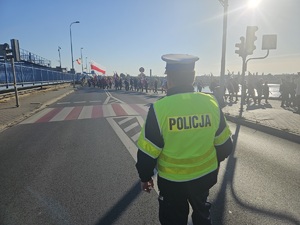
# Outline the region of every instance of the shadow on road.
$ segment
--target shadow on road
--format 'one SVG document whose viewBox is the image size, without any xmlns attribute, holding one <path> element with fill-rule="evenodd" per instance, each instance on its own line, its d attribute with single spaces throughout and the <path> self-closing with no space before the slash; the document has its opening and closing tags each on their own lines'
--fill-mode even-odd
<svg viewBox="0 0 300 225">
<path fill-rule="evenodd" d="M 123 198 L 120 199 L 117 204 L 112 207 L 110 211 L 109 211 L 101 218 L 94 224 L 97 225 L 105 225 L 112 224 L 125 212 L 127 207 L 132 203 L 141 192 L 140 185 L 140 181 L 137 181 L 128 192 L 124 193 L 124 194 Z"/>
<path fill-rule="evenodd" d="M 234 134 L 232 135 L 233 143 L 233 153 L 229 156 L 222 184 L 219 192 L 217 195 L 215 202 L 213 202 L 212 215 L 214 224 L 218 225 L 222 225 L 225 217 L 226 211 L 226 193 L 226 189 L 230 189 L 232 196 L 236 203 L 246 211 L 256 214 L 264 215 L 264 217 L 268 217 L 272 218 L 277 221 L 288 222 L 295 225 L 300 223 L 293 215 L 289 215 L 283 212 L 277 212 L 252 205 L 237 196 L 233 183 L 234 179 L 234 175 L 236 168 L 237 158 L 235 157 L 235 153 L 237 146 L 240 129 L 241 125 L 237 122 L 236 129 Z"/>
</svg>

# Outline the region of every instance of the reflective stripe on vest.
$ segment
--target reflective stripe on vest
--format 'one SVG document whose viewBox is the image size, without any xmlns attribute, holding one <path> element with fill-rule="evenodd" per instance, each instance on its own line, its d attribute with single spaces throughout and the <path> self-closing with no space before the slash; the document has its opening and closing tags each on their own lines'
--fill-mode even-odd
<svg viewBox="0 0 300 225">
<path fill-rule="evenodd" d="M 214 141 L 214 145 L 217 146 L 224 144 L 229 138 L 231 136 L 231 132 L 228 126 L 228 124 L 221 133 L 216 137 L 215 137 Z"/>
<path fill-rule="evenodd" d="M 139 149 L 151 157 L 155 159 L 160 155 L 162 149 L 158 147 L 151 142 L 147 139 L 146 140 L 145 133 L 144 127 L 143 127 L 137 143 Z"/>
<path fill-rule="evenodd" d="M 217 169 L 218 164 L 216 160 L 216 153 L 213 145 L 207 152 L 200 156 L 191 158 L 183 159 L 179 159 L 173 158 L 166 156 L 162 153 L 159 157 L 158 163 L 158 167 L 159 175 L 164 178 L 169 180 L 176 181 L 186 181 L 195 179 L 203 176 Z"/>
</svg>

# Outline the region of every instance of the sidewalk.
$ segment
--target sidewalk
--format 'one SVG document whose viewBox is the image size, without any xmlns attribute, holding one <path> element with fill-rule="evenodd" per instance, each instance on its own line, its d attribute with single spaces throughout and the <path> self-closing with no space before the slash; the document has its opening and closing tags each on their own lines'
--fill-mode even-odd
<svg viewBox="0 0 300 225">
<path fill-rule="evenodd" d="M 71 84 L 64 84 L 62 85 L 48 86 L 42 89 L 37 89 L 19 93 L 19 107 L 16 107 L 16 101 L 14 93 L 10 94 L 5 97 L 0 99 L 0 132 L 5 129 L 14 125 L 20 122 L 26 118 L 45 108 L 59 99 L 75 91 Z"/>
<path fill-rule="evenodd" d="M 228 121 L 230 121 L 256 129 L 297 143 L 300 143 L 300 115 L 292 112 L 290 108 L 283 109 L 280 105 L 280 100 L 269 100 L 269 104 L 255 105 L 250 105 L 250 107 L 244 106 L 244 111 L 241 118 L 238 119 L 240 107 L 240 101 L 233 104 L 228 104 L 222 109 Z M 66 84 L 64 85 L 59 85 L 38 90 L 25 94 L 19 96 L 19 101 L 20 107 L 16 107 L 15 97 L 6 98 L 0 99 L 0 131 L 1 131 L 18 123 L 30 116 L 46 107 L 46 106 L 75 91 L 71 84 Z M 147 93 L 151 95 L 158 95 L 151 93 Z"/>
<path fill-rule="evenodd" d="M 259 105 L 250 104 L 250 106 L 244 105 L 243 109 L 242 118 L 239 118 L 239 114 L 241 106 L 240 97 L 238 102 L 232 104 L 227 102 L 227 105 L 222 109 L 228 121 L 230 121 L 256 129 L 276 136 L 290 140 L 297 143 L 300 143 L 300 115 L 293 113 L 293 109 L 289 107 L 284 108 L 280 106 L 282 101 L 278 100 L 268 100 L 268 104 L 263 103 Z"/>
</svg>

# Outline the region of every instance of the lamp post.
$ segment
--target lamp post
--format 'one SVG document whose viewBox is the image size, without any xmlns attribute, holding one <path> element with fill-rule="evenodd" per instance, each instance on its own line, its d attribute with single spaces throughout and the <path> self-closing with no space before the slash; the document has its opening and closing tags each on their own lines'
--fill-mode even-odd
<svg viewBox="0 0 300 225">
<path fill-rule="evenodd" d="M 88 73 L 87 62 L 87 56 L 86 59 L 86 67 L 85 68 L 87 73 Z"/>
<path fill-rule="evenodd" d="M 71 28 L 72 24 L 77 23 L 81 23 L 78 21 L 74 21 L 76 22 L 72 22 L 70 25 L 70 37 L 71 49 L 71 53 L 72 67 L 72 72 L 74 73 L 73 80 L 73 87 L 75 87 L 75 75 L 74 71 L 75 73 L 74 69 L 74 65 L 73 54 L 72 39 L 72 32 Z"/>
<path fill-rule="evenodd" d="M 82 50 L 83 48 L 81 46 L 81 61 L 82 71 L 82 75 L 83 73 L 83 63 Z"/>
<path fill-rule="evenodd" d="M 60 65 L 60 69 L 61 67 L 61 56 L 60 52 L 61 48 L 62 47 L 58 46 L 59 59 Z"/>
<path fill-rule="evenodd" d="M 228 8 L 228 0 L 219 0 L 219 1 L 224 8 L 223 19 L 223 29 L 222 46 L 222 51 L 221 64 L 220 81 L 220 88 L 222 100 L 223 101 L 224 98 L 223 97 L 225 89 L 225 67 L 226 49 L 226 45 L 227 27 L 227 18 L 228 12 L 227 14 Z M 224 102 L 220 103 L 222 104 Z"/>
</svg>

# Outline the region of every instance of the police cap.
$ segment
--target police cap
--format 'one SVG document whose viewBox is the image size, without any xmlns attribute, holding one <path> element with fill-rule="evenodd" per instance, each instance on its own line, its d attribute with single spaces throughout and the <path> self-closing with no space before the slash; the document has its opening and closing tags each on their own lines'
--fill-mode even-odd
<svg viewBox="0 0 300 225">
<path fill-rule="evenodd" d="M 167 74 L 169 72 L 190 72 L 194 71 L 195 63 L 195 62 L 199 60 L 199 58 L 198 57 L 186 54 L 166 54 L 161 57 L 164 62 L 165 60 L 166 64 L 166 69 L 165 73 Z"/>
</svg>

